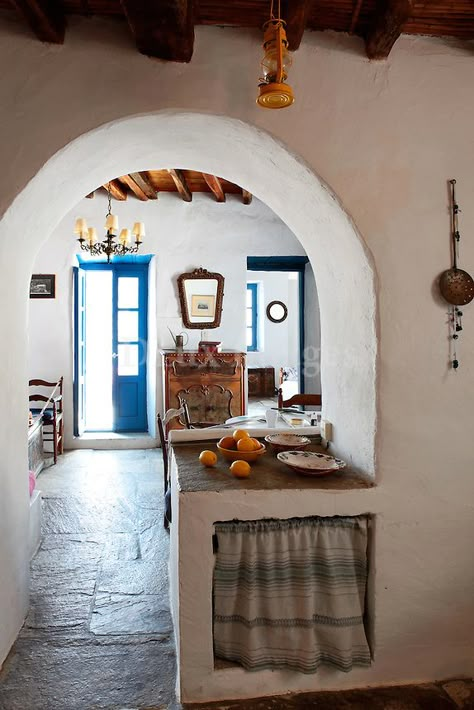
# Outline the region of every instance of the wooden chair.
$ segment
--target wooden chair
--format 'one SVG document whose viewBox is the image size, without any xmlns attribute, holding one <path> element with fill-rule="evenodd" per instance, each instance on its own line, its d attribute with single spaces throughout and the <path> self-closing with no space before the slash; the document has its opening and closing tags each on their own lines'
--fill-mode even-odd
<svg viewBox="0 0 474 710">
<path fill-rule="evenodd" d="M 164 494 L 164 506 L 165 506 L 163 522 L 164 528 L 168 529 L 171 522 L 171 493 L 169 477 L 169 448 L 162 417 L 159 413 L 157 416 L 157 423 L 161 446 L 163 459 L 163 472 Z"/>
<path fill-rule="evenodd" d="M 51 382 L 40 379 L 33 379 L 29 381 L 30 392 L 29 397 L 29 403 L 35 403 L 40 406 L 30 408 L 34 416 L 42 419 L 43 423 L 43 442 L 53 442 L 53 453 L 54 463 L 57 463 L 57 457 L 63 453 L 64 447 L 63 395 L 63 376 L 56 382 Z M 44 394 L 44 391 L 52 388 L 52 392 Z M 39 391 L 31 391 L 31 388 L 39 389 Z"/>
<path fill-rule="evenodd" d="M 282 388 L 279 388 L 278 393 L 278 408 L 290 407 L 294 405 L 307 406 L 320 406 L 322 403 L 322 396 L 319 394 L 296 394 L 286 400 L 283 400 L 283 393 Z"/>
</svg>

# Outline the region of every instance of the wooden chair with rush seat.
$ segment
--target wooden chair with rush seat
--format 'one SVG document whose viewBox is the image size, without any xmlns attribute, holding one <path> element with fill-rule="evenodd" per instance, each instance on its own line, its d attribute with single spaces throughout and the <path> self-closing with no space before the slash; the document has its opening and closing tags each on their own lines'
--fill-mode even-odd
<svg viewBox="0 0 474 710">
<path fill-rule="evenodd" d="M 38 405 L 35 407 L 29 407 L 34 417 L 41 417 L 43 424 L 43 442 L 52 442 L 54 463 L 57 463 L 57 457 L 63 453 L 64 449 L 63 393 L 63 377 L 61 376 L 57 382 L 51 382 L 41 379 L 33 379 L 29 381 L 30 394 L 29 395 L 29 402 Z M 47 391 L 52 388 L 51 392 Z"/>
</svg>

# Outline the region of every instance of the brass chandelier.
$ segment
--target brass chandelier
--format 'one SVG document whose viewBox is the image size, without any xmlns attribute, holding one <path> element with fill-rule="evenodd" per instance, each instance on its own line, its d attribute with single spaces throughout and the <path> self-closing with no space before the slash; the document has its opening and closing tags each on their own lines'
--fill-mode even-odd
<svg viewBox="0 0 474 710">
<path fill-rule="evenodd" d="M 142 243 L 142 239 L 145 235 L 145 228 L 143 222 L 135 222 L 131 232 L 136 241 L 130 242 L 130 229 L 122 229 L 118 238 L 119 242 L 115 242 L 119 229 L 118 217 L 111 212 L 111 202 L 110 183 L 107 183 L 108 207 L 105 224 L 106 234 L 105 238 L 101 241 L 97 241 L 97 230 L 92 227 L 88 227 L 85 219 L 81 217 L 77 218 L 75 224 L 74 233 L 78 235 L 78 241 L 82 250 L 87 251 L 93 256 L 107 255 L 107 263 L 110 263 L 111 256 L 123 256 L 130 254 L 137 253 Z"/>
</svg>

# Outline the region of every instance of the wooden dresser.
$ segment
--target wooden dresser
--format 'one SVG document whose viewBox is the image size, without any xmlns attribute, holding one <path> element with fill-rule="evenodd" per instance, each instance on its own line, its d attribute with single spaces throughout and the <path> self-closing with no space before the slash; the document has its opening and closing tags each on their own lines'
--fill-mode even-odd
<svg viewBox="0 0 474 710">
<path fill-rule="evenodd" d="M 164 387 L 164 401 L 165 409 L 180 407 L 183 401 L 187 402 L 192 423 L 218 424 L 233 416 L 245 414 L 245 396 L 244 391 L 246 355 L 240 352 L 223 352 L 218 354 L 200 353 L 193 351 L 180 351 L 162 350 Z"/>
<path fill-rule="evenodd" d="M 275 388 L 275 372 L 273 367 L 267 367 L 263 368 L 249 368 L 248 373 L 248 395 L 256 397 L 258 396 L 265 397 L 274 397 L 276 389 Z"/>
</svg>

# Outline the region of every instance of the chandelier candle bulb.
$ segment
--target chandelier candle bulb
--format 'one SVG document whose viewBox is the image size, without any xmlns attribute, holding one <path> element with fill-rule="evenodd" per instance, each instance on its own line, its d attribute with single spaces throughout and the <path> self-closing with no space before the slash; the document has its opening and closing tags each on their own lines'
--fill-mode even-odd
<svg viewBox="0 0 474 710">
<path fill-rule="evenodd" d="M 121 244 L 125 246 L 128 243 L 130 235 L 130 230 L 128 229 L 122 229 L 120 233 L 119 240 Z"/>
<path fill-rule="evenodd" d="M 140 240 L 138 238 L 144 237 L 145 235 L 145 230 L 144 223 L 142 222 L 136 222 L 134 224 L 132 232 L 137 238 L 137 242 L 138 241 Z"/>
<path fill-rule="evenodd" d="M 88 229 L 86 220 L 83 218 L 77 218 L 75 222 L 74 234 L 80 234 L 78 235 L 83 236 L 85 232 L 86 234 Z"/>
<path fill-rule="evenodd" d="M 107 215 L 105 227 L 107 230 L 111 230 L 115 233 L 117 232 L 119 227 L 118 218 L 116 215 L 110 214 L 108 215 Z"/>
<path fill-rule="evenodd" d="M 97 239 L 97 232 L 95 228 L 88 228 L 88 236 L 89 242 L 92 246 L 96 243 Z"/>
</svg>

